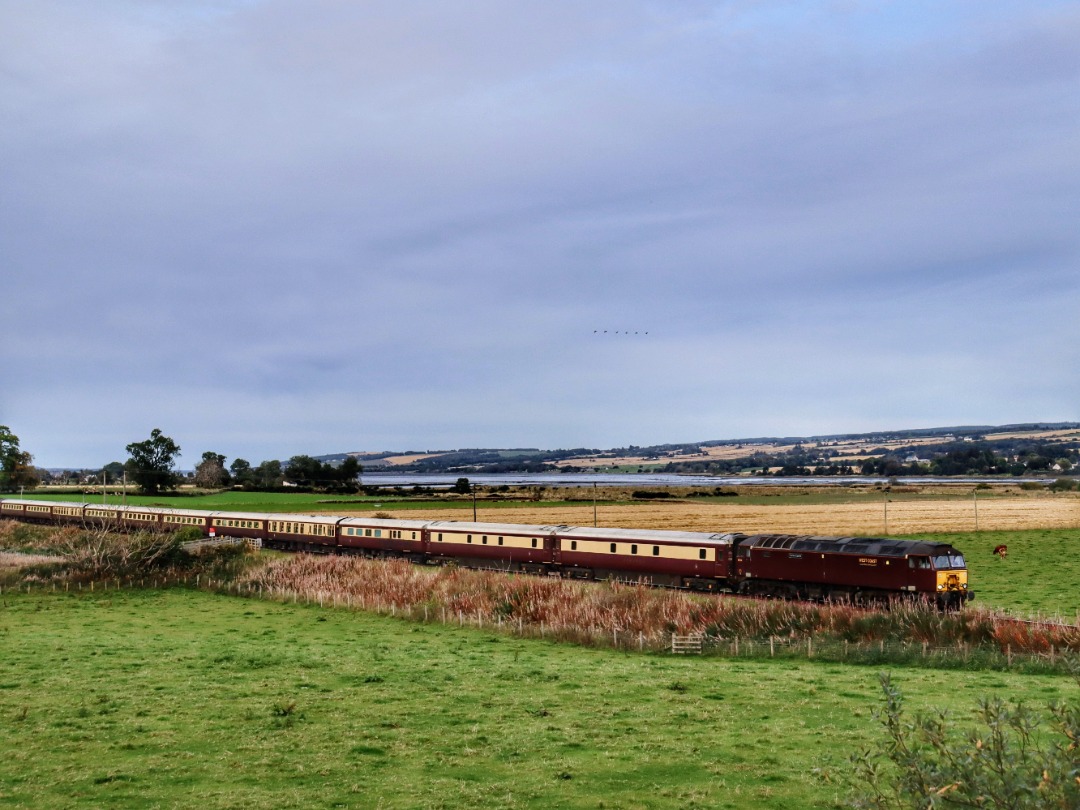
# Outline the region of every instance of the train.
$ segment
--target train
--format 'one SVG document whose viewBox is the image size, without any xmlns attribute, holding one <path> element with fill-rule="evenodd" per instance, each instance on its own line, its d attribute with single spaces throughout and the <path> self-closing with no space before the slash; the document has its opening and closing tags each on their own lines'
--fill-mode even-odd
<svg viewBox="0 0 1080 810">
<path fill-rule="evenodd" d="M 174 531 L 194 526 L 203 536 L 257 539 L 263 547 L 294 552 L 404 558 L 419 564 L 462 566 L 588 580 L 615 580 L 706 592 L 720 592 L 791 599 L 869 603 L 924 599 L 944 610 L 958 609 L 973 598 L 963 553 L 948 543 L 897 539 L 775 534 L 716 533 L 668 530 L 515 524 L 345 516 L 214 511 L 19 499 L 0 500 L 0 518 L 32 522 L 109 527 L 119 530 Z"/>
</svg>

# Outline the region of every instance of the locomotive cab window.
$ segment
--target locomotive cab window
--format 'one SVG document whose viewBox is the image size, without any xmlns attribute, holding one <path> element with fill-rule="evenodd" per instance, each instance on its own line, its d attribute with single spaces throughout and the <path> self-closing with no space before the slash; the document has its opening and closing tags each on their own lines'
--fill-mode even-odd
<svg viewBox="0 0 1080 810">
<path fill-rule="evenodd" d="M 933 557 L 933 565 L 936 570 L 961 569 L 966 568 L 963 556 L 959 554 L 944 554 L 942 555 L 937 555 Z"/>
<path fill-rule="evenodd" d="M 930 558 L 926 557 L 913 557 L 909 559 L 909 564 L 911 568 L 922 570 L 927 570 L 931 568 Z"/>
</svg>

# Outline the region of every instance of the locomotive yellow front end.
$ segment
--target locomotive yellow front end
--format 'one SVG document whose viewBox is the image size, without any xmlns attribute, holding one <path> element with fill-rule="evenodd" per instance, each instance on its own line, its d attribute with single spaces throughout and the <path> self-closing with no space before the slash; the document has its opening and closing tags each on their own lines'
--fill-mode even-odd
<svg viewBox="0 0 1080 810">
<path fill-rule="evenodd" d="M 964 602 L 974 599 L 974 593 L 968 589 L 968 573 L 963 555 L 957 550 L 950 548 L 940 551 L 931 558 L 936 577 L 936 597 L 939 607 L 946 609 L 955 609 L 961 607 Z"/>
</svg>

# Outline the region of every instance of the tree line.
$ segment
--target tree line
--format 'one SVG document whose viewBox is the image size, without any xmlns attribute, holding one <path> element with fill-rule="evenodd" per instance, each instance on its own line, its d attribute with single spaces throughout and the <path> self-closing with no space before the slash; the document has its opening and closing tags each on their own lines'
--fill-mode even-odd
<svg viewBox="0 0 1080 810">
<path fill-rule="evenodd" d="M 176 460 L 181 454 L 180 446 L 158 428 L 153 429 L 148 439 L 126 445 L 127 460 L 110 462 L 88 476 L 82 471 L 73 483 L 70 479 L 58 481 L 46 471 L 33 467 L 31 454 L 22 450 L 18 439 L 7 426 L 0 425 L 0 491 L 10 492 L 33 488 L 43 482 L 87 484 L 86 478 L 92 478 L 94 484 L 129 482 L 137 486 L 143 494 L 152 495 L 175 490 L 184 482 L 205 489 L 220 489 L 231 487 L 254 491 L 300 490 L 351 493 L 359 492 L 362 468 L 356 458 L 350 456 L 337 464 L 324 462 L 307 455 L 295 455 L 287 461 L 267 460 L 255 466 L 243 458 L 237 458 L 226 466 L 226 455 L 207 450 L 189 477 L 177 471 Z"/>
</svg>

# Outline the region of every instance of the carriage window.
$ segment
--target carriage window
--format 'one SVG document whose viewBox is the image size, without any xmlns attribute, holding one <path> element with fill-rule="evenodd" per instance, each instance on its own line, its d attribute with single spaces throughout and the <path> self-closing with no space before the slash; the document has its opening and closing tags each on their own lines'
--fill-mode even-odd
<svg viewBox="0 0 1080 810">
<path fill-rule="evenodd" d="M 704 560 L 706 559 L 707 555 L 707 549 L 699 549 L 699 559 Z"/>
<path fill-rule="evenodd" d="M 482 536 L 482 542 L 483 544 L 487 544 L 488 542 L 488 536 L 484 535 L 486 536 Z"/>
<path fill-rule="evenodd" d="M 637 545 L 631 545 L 631 554 L 637 555 L 636 554 L 638 553 L 638 549 Z"/>
<path fill-rule="evenodd" d="M 536 538 L 532 538 L 532 548 L 537 548 L 538 541 Z"/>
<path fill-rule="evenodd" d="M 440 532 L 437 536 L 437 540 L 440 542 L 444 541 L 443 540 L 443 534 L 441 533 Z"/>
<path fill-rule="evenodd" d="M 610 552 L 612 553 L 616 553 L 617 544 L 611 542 L 610 547 Z"/>
<path fill-rule="evenodd" d="M 576 550 L 577 548 L 577 541 L 571 541 L 571 550 Z"/>
<path fill-rule="evenodd" d="M 652 551 L 653 556 L 659 556 L 660 554 L 660 547 L 658 546 L 653 546 Z"/>
<path fill-rule="evenodd" d="M 467 543 L 472 543 L 472 535 L 470 534 L 471 535 L 467 535 Z"/>
</svg>

